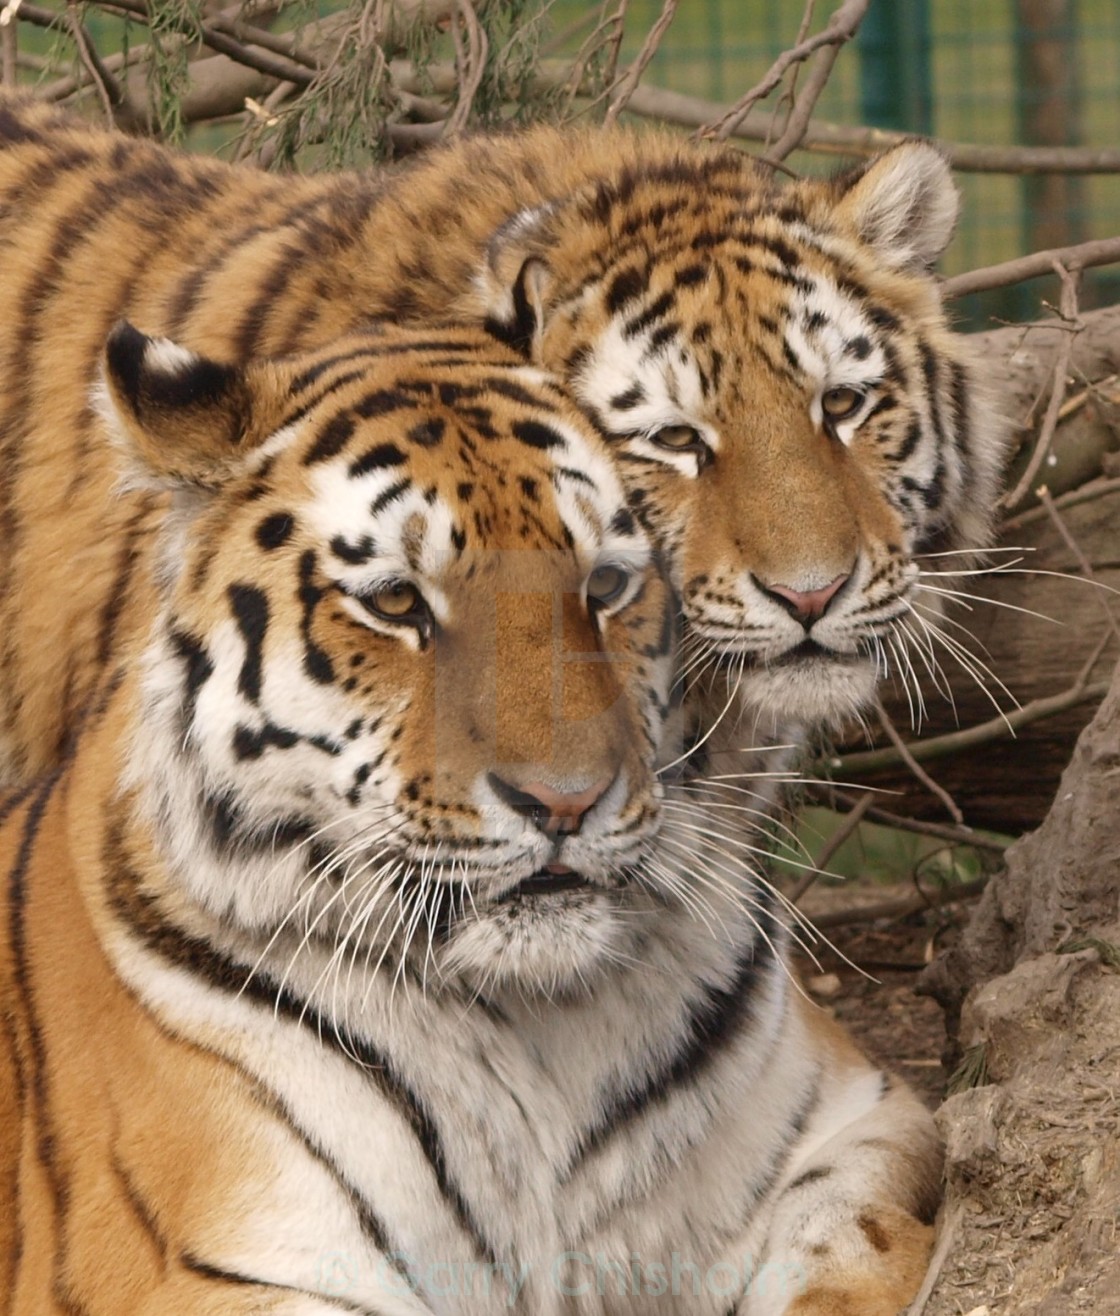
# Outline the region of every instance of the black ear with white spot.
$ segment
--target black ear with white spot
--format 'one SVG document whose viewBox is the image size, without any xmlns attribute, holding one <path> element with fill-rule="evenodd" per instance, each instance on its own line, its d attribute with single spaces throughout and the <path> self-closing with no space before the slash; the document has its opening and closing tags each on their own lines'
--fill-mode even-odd
<svg viewBox="0 0 1120 1316">
<path fill-rule="evenodd" d="M 478 281 L 483 303 L 487 330 L 532 361 L 537 355 L 537 345 L 545 327 L 548 297 L 553 282 L 547 258 L 546 225 L 557 207 L 549 204 L 520 212 L 497 231 L 488 245 L 486 262 Z"/>
<path fill-rule="evenodd" d="M 911 142 L 899 146 L 875 158 L 865 166 L 835 180 L 840 194 L 835 215 L 873 249 L 884 263 L 896 269 L 924 270 L 931 267 L 951 240 L 958 216 L 960 200 L 948 163 L 940 151 L 925 142 Z"/>
<path fill-rule="evenodd" d="M 207 359 L 167 339 L 148 337 L 123 320 L 113 328 L 106 343 L 103 366 L 103 411 L 119 439 L 145 473 L 160 483 L 210 483 L 244 451 L 254 416 L 253 390 L 245 370 Z"/>
</svg>

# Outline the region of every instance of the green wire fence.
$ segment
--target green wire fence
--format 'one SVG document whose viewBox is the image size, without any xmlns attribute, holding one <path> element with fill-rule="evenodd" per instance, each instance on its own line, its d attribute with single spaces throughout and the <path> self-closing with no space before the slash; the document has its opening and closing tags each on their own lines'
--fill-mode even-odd
<svg viewBox="0 0 1120 1316">
<path fill-rule="evenodd" d="M 872 0 L 853 49 L 841 53 L 815 115 L 846 126 L 865 124 L 983 145 L 1116 146 L 1120 112 L 1120 13 L 1111 0 Z M 970 174 L 959 177 L 965 196 L 964 221 L 943 265 L 948 274 L 995 263 L 1029 251 L 1120 233 L 1120 176 L 1048 176 L 1027 178 L 1004 174 Z M 759 80 L 775 56 L 794 43 L 805 9 L 804 0 L 680 0 L 677 13 L 642 81 L 708 100 L 731 102 Z M 965 300 L 960 312 L 974 324 L 992 317 L 1021 318 L 1037 311 L 1039 285 L 1029 285 Z M 622 58 L 632 57 L 661 10 L 661 0 L 629 0 Z M 1084 307 L 1120 301 L 1120 274 L 1106 270 L 1086 273 L 1082 301 Z M 585 0 L 556 0 L 550 14 L 560 39 L 602 8 Z M 803 153 L 789 161 L 797 170 L 823 167 Z M 835 6 L 817 4 L 816 28 Z"/>
</svg>

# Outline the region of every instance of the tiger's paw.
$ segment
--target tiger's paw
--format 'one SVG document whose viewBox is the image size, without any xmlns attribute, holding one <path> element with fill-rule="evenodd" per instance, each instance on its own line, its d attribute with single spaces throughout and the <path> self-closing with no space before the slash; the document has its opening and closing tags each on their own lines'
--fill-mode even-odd
<svg viewBox="0 0 1120 1316">
<path fill-rule="evenodd" d="M 897 1316 L 905 1310 L 913 1293 L 900 1298 L 897 1286 L 868 1281 L 847 1284 L 829 1285 L 814 1285 L 795 1298 L 783 1316 Z"/>
</svg>

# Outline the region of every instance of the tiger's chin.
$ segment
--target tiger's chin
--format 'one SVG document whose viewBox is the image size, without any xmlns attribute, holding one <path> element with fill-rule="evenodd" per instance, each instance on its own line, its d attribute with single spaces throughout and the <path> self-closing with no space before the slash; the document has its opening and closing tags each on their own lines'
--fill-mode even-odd
<svg viewBox="0 0 1120 1316">
<path fill-rule="evenodd" d="M 791 724 L 837 730 L 850 718 L 859 716 L 875 699 L 877 677 L 874 662 L 864 655 L 839 656 L 822 654 L 803 657 L 794 656 L 765 667 L 748 668 L 743 677 L 740 696 L 745 719 L 767 729 Z"/>
<path fill-rule="evenodd" d="M 592 990 L 596 979 L 629 951 L 630 931 L 619 915 L 616 898 L 603 891 L 587 888 L 512 899 L 478 909 L 470 919 L 457 927 L 445 946 L 441 966 L 445 975 L 462 981 L 472 991 L 487 995 L 513 989 L 517 994 L 561 999 L 585 996 Z"/>
</svg>

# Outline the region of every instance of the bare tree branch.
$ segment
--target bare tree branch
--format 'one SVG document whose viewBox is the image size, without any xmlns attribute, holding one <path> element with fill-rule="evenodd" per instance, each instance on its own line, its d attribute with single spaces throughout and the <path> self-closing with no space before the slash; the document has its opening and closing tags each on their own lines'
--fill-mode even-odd
<svg viewBox="0 0 1120 1316">
<path fill-rule="evenodd" d="M 1109 496 L 1120 491 L 1120 477 L 1101 477 L 1051 500 L 1055 508 L 1065 508 Z M 1007 518 L 999 525 L 999 535 L 1003 537 L 1027 525 L 1045 518 L 1047 514 L 1046 509 L 1040 506 Z"/>
<path fill-rule="evenodd" d="M 956 824 L 963 825 L 963 815 L 950 793 L 933 780 L 915 759 L 880 701 L 876 699 L 876 710 L 880 726 L 910 772 L 926 789 L 942 802 Z"/>
<path fill-rule="evenodd" d="M 778 57 L 763 79 L 751 89 L 717 120 L 703 124 L 697 132 L 697 137 L 724 140 L 733 134 L 755 104 L 770 94 L 779 84 L 789 68 L 807 59 L 824 46 L 844 44 L 854 36 L 867 10 L 870 0 L 844 0 L 822 31 L 798 43 Z"/>
<path fill-rule="evenodd" d="M 454 110 L 446 122 L 442 136 L 449 137 L 461 133 L 468 123 L 475 98 L 483 80 L 488 49 L 488 40 L 470 0 L 455 0 L 456 21 L 451 28 L 456 51 L 457 80 L 459 93 Z"/>
<path fill-rule="evenodd" d="M 1017 505 L 1030 490 L 1051 445 L 1064 399 L 1076 334 L 1071 333 L 1064 336 L 1059 347 L 1048 404 L 1030 460 L 1014 488 L 1000 499 L 999 507 L 1011 508 Z M 1073 275 L 1055 260 L 1052 267 L 1062 281 L 1060 308 L 1061 320 L 1072 328 L 1080 329 L 1078 318 L 1077 284 Z"/>
<path fill-rule="evenodd" d="M 956 298 L 975 292 L 1006 286 L 1055 272 L 1055 266 L 1059 265 L 1071 273 L 1097 266 L 1120 262 L 1120 237 L 1092 241 L 1065 248 L 1039 252 L 944 280 L 942 284 L 943 295 L 947 298 Z"/>
<path fill-rule="evenodd" d="M 994 146 L 929 139 L 943 152 L 953 168 L 961 172 L 1024 174 L 1047 173 L 1103 174 L 1120 173 L 1120 149 L 1087 147 L 1042 147 Z M 840 125 L 820 120 L 810 120 L 799 149 L 831 155 L 870 156 L 912 139 L 914 135 L 878 128 Z M 627 107 L 631 113 L 700 130 L 727 113 L 727 108 L 718 103 L 645 84 L 637 90 Z M 741 141 L 769 143 L 772 136 L 772 115 L 756 110 L 742 120 L 730 136 Z"/>
<path fill-rule="evenodd" d="M 870 807 L 873 797 L 869 794 L 862 797 L 846 816 L 829 839 L 822 847 L 813 862 L 813 866 L 802 878 L 789 897 L 791 903 L 796 904 L 806 893 L 814 883 L 826 870 L 829 862 L 843 844 L 856 830 L 861 820 Z"/>
<path fill-rule="evenodd" d="M 1085 578 L 1096 583 L 1096 577 L 1091 564 L 1082 549 L 1062 518 L 1047 488 L 1043 486 L 1038 491 L 1041 503 L 1066 545 L 1074 555 Z M 1095 590 L 1094 593 L 1098 600 L 1112 632 L 1120 639 L 1120 624 L 1113 612 L 1110 601 L 1103 591 Z"/>
<path fill-rule="evenodd" d="M 613 124 L 626 106 L 673 19 L 677 10 L 678 0 L 664 0 L 660 16 L 649 31 L 637 56 L 620 79 L 615 95 L 604 117 L 604 124 Z"/>
<path fill-rule="evenodd" d="M 66 21 L 80 58 L 101 100 L 108 126 L 113 126 L 115 121 L 114 110 L 123 102 L 123 93 L 112 73 L 105 67 L 88 32 L 79 19 L 76 4 L 69 0 L 66 12 Z"/>
<path fill-rule="evenodd" d="M 966 825 L 954 826 L 915 819 L 889 811 L 874 805 L 865 811 L 865 817 L 870 821 L 881 823 L 890 827 L 955 843 L 1002 853 L 1011 842 L 978 833 Z M 827 791 L 818 788 L 810 794 L 832 807 L 843 806 L 845 811 L 850 811 L 867 796 L 860 796 L 859 799 L 829 786 Z"/>
<path fill-rule="evenodd" d="M 1081 703 L 1101 698 L 1107 692 L 1109 681 L 1086 683 L 1083 679 L 1058 694 L 1036 699 L 1009 713 L 947 735 L 911 742 L 909 748 L 913 757 L 920 762 L 940 758 L 970 748 L 1004 738 L 1022 727 L 1064 711 Z M 901 756 L 892 748 L 852 753 L 820 765 L 821 769 L 840 772 L 847 776 L 856 776 L 898 766 L 902 763 Z"/>
<path fill-rule="evenodd" d="M 988 878 L 984 877 L 969 882 L 947 885 L 930 892 L 922 891 L 912 896 L 900 897 L 850 909 L 828 911 L 812 916 L 811 921 L 815 928 L 821 929 L 879 921 L 883 919 L 899 919 L 929 909 L 936 908 L 980 895 L 987 885 Z"/>
<path fill-rule="evenodd" d="M 8 0 L 7 4 L 0 8 L 0 84 L 12 87 L 17 86 L 18 68 L 18 0 Z"/>
<path fill-rule="evenodd" d="M 806 84 L 796 99 L 788 121 L 780 138 L 763 156 L 763 163 L 773 163 L 784 160 L 801 145 L 805 137 L 812 112 L 828 81 L 840 49 L 840 45 L 831 45 L 817 52 L 814 58 Z"/>
</svg>

